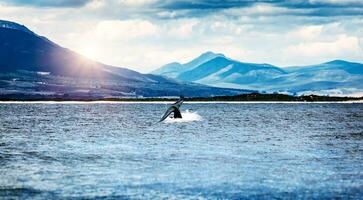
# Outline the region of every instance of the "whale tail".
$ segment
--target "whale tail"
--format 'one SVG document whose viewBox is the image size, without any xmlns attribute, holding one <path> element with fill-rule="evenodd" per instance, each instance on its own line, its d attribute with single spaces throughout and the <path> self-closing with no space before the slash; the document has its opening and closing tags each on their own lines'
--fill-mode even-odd
<svg viewBox="0 0 363 200">
<path fill-rule="evenodd" d="M 180 99 L 169 107 L 165 113 L 159 121 L 160 122 L 164 120 L 172 113 L 174 114 L 174 118 L 182 118 L 181 112 L 180 112 L 179 108 L 182 104 L 184 100 L 184 97 L 182 96 L 180 96 Z"/>
</svg>

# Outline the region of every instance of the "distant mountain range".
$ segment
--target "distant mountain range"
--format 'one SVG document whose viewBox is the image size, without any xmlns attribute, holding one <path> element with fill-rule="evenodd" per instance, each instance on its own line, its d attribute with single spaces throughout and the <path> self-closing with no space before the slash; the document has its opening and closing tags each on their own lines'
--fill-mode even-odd
<svg viewBox="0 0 363 200">
<path fill-rule="evenodd" d="M 363 96 L 363 64 L 340 60 L 336 60 L 320 64 L 308 66 L 292 67 L 282 68 L 268 64 L 260 64 L 241 62 L 228 58 L 222 54 L 216 54 L 212 52 L 207 52 L 185 64 L 173 63 L 165 65 L 151 73 L 176 79 L 182 81 L 186 81 L 218 87 L 247 89 L 270 93 L 277 92 L 298 95 L 307 94 L 330 95 L 358 95 Z"/>
<path fill-rule="evenodd" d="M 161 76 L 149 74 L 142 74 L 132 70 L 108 65 L 93 61 L 70 50 L 62 47 L 44 37 L 38 35 L 33 32 L 24 26 L 13 22 L 0 20 L 0 97 L 25 98 L 87 98 L 92 99 L 96 98 L 119 97 L 145 97 L 176 96 L 183 95 L 191 97 L 203 96 L 233 95 L 246 93 L 250 93 L 251 91 L 236 89 L 219 88 L 207 86 L 196 83 L 188 83 Z M 200 63 L 191 63 L 192 67 Z"/>
<path fill-rule="evenodd" d="M 339 60 L 332 61 L 316 65 L 308 66 L 282 68 L 268 64 L 260 64 L 240 62 L 229 58 L 221 54 L 207 52 L 187 63 L 183 64 L 177 62 L 168 64 L 148 74 L 143 74 L 129 69 L 112 66 L 90 60 L 68 49 L 62 47 L 42 36 L 38 35 L 24 26 L 13 22 L 0 20 L 0 98 L 8 98 L 22 99 L 33 98 L 68 98 L 87 99 L 131 97 L 153 97 L 176 96 L 182 95 L 190 97 L 202 97 L 234 95 L 249 93 L 256 91 L 271 93 L 277 92 L 298 95 L 304 94 L 337 95 L 363 95 L 363 64 Z"/>
</svg>

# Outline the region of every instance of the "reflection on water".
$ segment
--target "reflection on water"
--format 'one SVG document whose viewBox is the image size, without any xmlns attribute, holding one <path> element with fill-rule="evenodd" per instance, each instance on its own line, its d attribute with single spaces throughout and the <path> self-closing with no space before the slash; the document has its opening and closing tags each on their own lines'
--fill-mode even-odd
<svg viewBox="0 0 363 200">
<path fill-rule="evenodd" d="M 184 104 L 182 110 L 190 109 L 184 113 L 184 123 L 169 123 L 174 122 L 171 118 L 165 123 L 156 123 L 165 110 L 165 104 L 0 104 L 0 198 L 36 198 L 40 199 L 57 198 L 134 198 L 138 199 L 163 198 L 197 198 L 220 199 L 287 197 L 294 198 L 360 198 L 363 194 L 363 104 Z"/>
</svg>

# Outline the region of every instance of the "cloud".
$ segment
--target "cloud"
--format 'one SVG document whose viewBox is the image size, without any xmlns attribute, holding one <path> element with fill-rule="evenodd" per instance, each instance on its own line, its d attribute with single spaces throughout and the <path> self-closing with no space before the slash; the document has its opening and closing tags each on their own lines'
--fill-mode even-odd
<svg viewBox="0 0 363 200">
<path fill-rule="evenodd" d="M 184 20 L 181 24 L 180 22 L 180 26 L 173 26 L 167 29 L 170 30 L 166 33 L 170 36 L 173 37 L 185 38 L 192 37 L 199 25 L 199 21 L 197 20 L 191 20 L 187 19 L 189 20 Z"/>
<path fill-rule="evenodd" d="M 288 34 L 288 37 L 296 40 L 297 39 L 301 41 L 310 41 L 319 38 L 320 35 L 322 31 L 323 27 L 322 25 L 312 25 L 310 26 L 304 26 L 298 29 L 293 31 Z"/>
<path fill-rule="evenodd" d="M 160 10 L 172 12 L 175 14 L 171 17 L 199 17 L 216 13 L 224 10 L 227 15 L 229 10 L 240 9 L 248 10 L 249 14 L 262 15 L 286 15 L 309 16 L 318 16 L 322 17 L 327 16 L 342 16 L 363 15 L 363 2 L 359 0 L 345 0 L 347 1 L 339 0 L 227 0 L 223 1 L 207 0 L 175 0 L 177 1 L 168 0 L 159 2 L 157 6 Z M 239 15 L 245 15 L 246 13 L 240 11 Z M 254 9 L 248 9 L 250 8 L 256 8 Z M 260 8 L 262 9 L 255 9 Z"/>
<path fill-rule="evenodd" d="M 344 57 L 346 58 L 348 57 L 352 59 L 358 59 L 362 55 L 363 51 L 359 43 L 359 38 L 353 36 L 349 36 L 342 34 L 344 35 L 338 35 L 334 40 L 328 41 L 322 42 L 324 41 L 310 42 L 302 42 L 298 44 L 289 46 L 282 52 L 287 56 L 295 58 L 299 57 L 307 59 L 317 60 L 321 60 L 322 63 L 328 59 L 332 60 L 335 59 L 339 59 Z"/>
<path fill-rule="evenodd" d="M 175 1 L 145 0 L 113 0 L 73 1 L 73 5 L 67 4 L 68 1 L 48 1 L 48 5 L 43 1 L 29 1 L 21 3 L 17 0 L 13 3 L 4 3 L 0 1 L 0 15 L 2 19 L 13 21 L 23 24 L 38 34 L 42 35 L 59 44 L 103 63 L 131 68 L 143 72 L 148 72 L 167 63 L 176 61 L 185 62 L 206 51 L 213 51 L 223 53 L 227 56 L 246 62 L 267 63 L 282 66 L 314 64 L 335 59 L 342 59 L 363 62 L 362 52 L 363 40 L 363 20 L 360 11 L 363 7 L 361 1 L 347 0 L 293 0 L 289 1 L 279 0 L 272 1 L 234 0 L 219 1 L 207 0 L 179 0 Z M 38 2 L 43 2 L 41 7 Z"/>
<path fill-rule="evenodd" d="M 363 1 L 357 0 L 226 0 L 222 1 L 216 0 L 108 0 L 106 1 L 98 0 L 15 0 L 0 0 L 0 2 L 4 2 L 8 4 L 15 5 L 38 7 L 57 7 L 61 8 L 74 7 L 82 7 L 91 4 L 94 8 L 98 7 L 109 11 L 102 14 L 109 15 L 127 17 L 139 16 L 163 19 L 205 17 L 203 16 L 212 15 L 218 12 L 223 12 L 227 16 L 230 10 L 247 8 L 250 13 L 239 13 L 239 15 L 253 14 L 258 15 L 285 15 L 318 16 L 322 17 L 327 16 L 350 16 L 355 15 L 359 16 L 363 15 Z"/>
<path fill-rule="evenodd" d="M 280 0 L 258 0 L 242 0 L 238 1 L 234 0 L 221 1 L 211 0 L 178 0 L 174 1 L 170 0 L 167 0 L 159 3 L 159 7 L 163 9 L 172 10 L 191 10 L 195 9 L 200 10 L 208 10 L 210 9 L 215 10 L 232 8 L 241 7 L 247 7 L 252 5 L 256 3 L 267 3 L 280 2 Z"/>
<path fill-rule="evenodd" d="M 126 38 L 132 38 L 145 36 L 157 34 L 158 30 L 158 28 L 150 22 L 149 21 L 141 20 L 106 20 L 99 22 L 95 28 L 95 30 L 96 34 L 103 38 L 107 40 L 110 40 Z"/>
<path fill-rule="evenodd" d="M 79 7 L 83 6 L 92 1 L 93 0 L 6 0 L 3 2 L 8 3 L 14 5 L 30 6 L 39 7 Z"/>
</svg>

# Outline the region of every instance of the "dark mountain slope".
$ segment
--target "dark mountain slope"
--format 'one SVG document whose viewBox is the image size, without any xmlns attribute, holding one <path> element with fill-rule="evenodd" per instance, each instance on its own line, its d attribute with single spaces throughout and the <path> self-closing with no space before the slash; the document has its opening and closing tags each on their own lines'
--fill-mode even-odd
<svg viewBox="0 0 363 200">
<path fill-rule="evenodd" d="M 12 22 L 0 20 L 0 96 L 8 96 L 25 97 L 33 95 L 51 97 L 68 96 L 94 98 L 110 97 L 167 96 L 176 96 L 180 95 L 191 96 L 201 96 L 232 95 L 249 92 L 250 91 L 211 87 L 193 83 L 186 83 L 151 74 L 142 74 L 132 70 L 106 65 L 89 59 L 68 49 L 62 47 L 41 36 L 34 33 L 22 25 Z"/>
</svg>

